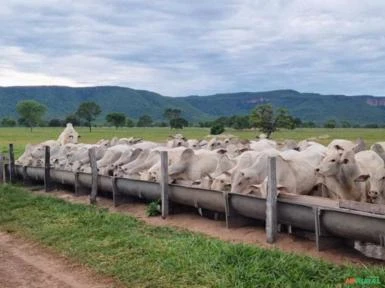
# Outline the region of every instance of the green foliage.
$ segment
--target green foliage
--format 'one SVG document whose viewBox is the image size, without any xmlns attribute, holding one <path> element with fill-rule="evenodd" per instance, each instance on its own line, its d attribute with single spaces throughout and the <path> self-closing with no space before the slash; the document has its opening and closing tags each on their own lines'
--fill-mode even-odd
<svg viewBox="0 0 385 288">
<path fill-rule="evenodd" d="M 162 121 L 163 122 L 157 122 L 152 125 L 154 127 L 168 127 L 168 124 L 166 122 Z"/>
<path fill-rule="evenodd" d="M 126 120 L 126 126 L 129 127 L 134 127 L 135 125 L 134 121 L 132 119 L 128 118 Z"/>
<path fill-rule="evenodd" d="M 179 109 L 177 109 L 167 108 L 166 110 L 165 108 L 164 115 L 163 113 L 164 118 L 170 121 L 174 119 L 181 118 L 181 113 L 183 112 Z"/>
<path fill-rule="evenodd" d="M 290 115 L 287 109 L 279 108 L 278 110 L 277 108 L 275 119 L 275 126 L 279 128 L 294 129 L 296 128 L 296 122 L 295 118 Z"/>
<path fill-rule="evenodd" d="M 149 203 L 146 209 L 146 212 L 147 216 L 151 217 L 160 215 L 161 213 L 160 202 L 161 204 L 160 200 L 156 200 L 158 201 L 153 201 Z"/>
<path fill-rule="evenodd" d="M 55 119 L 52 119 L 48 122 L 48 126 L 51 127 L 60 127 L 64 126 L 63 123 L 63 121 L 59 119 L 53 118 Z"/>
<path fill-rule="evenodd" d="M 113 125 L 116 129 L 125 125 L 126 123 L 126 115 L 123 113 L 117 112 L 113 112 L 106 115 L 106 120 L 109 124 Z"/>
<path fill-rule="evenodd" d="M 137 123 L 137 127 L 149 127 L 151 126 L 153 122 L 152 118 L 148 115 L 142 115 L 139 119 Z"/>
<path fill-rule="evenodd" d="M 64 124 L 68 123 L 72 123 L 74 127 L 75 126 L 80 126 L 81 123 L 79 118 L 77 114 L 76 113 L 74 114 L 70 114 L 66 116 L 64 120 Z"/>
<path fill-rule="evenodd" d="M 177 129 L 183 129 L 183 127 L 187 127 L 188 125 L 188 123 L 186 119 L 182 118 L 174 118 L 176 119 L 171 119 L 170 122 L 170 128 Z"/>
<path fill-rule="evenodd" d="M 114 277 L 129 287 L 254 287 L 335 287 L 343 284 L 347 277 L 364 277 L 377 276 L 381 283 L 385 283 L 385 267 L 358 264 L 354 266 L 331 264 L 318 259 L 280 251 L 273 249 L 263 249 L 253 245 L 229 243 L 189 232 L 167 227 L 154 227 L 127 215 L 116 213 L 110 213 L 105 209 L 77 204 L 73 204 L 47 196 L 38 196 L 19 188 L 7 185 L 0 188 L 0 230 L 5 231 L 12 231 L 16 234 L 40 243 L 69 258 L 93 269 L 102 274 Z"/>
<path fill-rule="evenodd" d="M 15 127 L 17 123 L 14 119 L 11 119 L 7 117 L 6 117 L 2 119 L 0 125 L 3 127 Z"/>
<path fill-rule="evenodd" d="M 171 129 L 183 129 L 183 127 L 187 127 L 188 125 L 188 121 L 185 119 L 181 117 L 182 111 L 179 109 L 166 108 L 163 115 L 165 119 L 169 120 L 169 125 Z"/>
<path fill-rule="evenodd" d="M 25 100 L 17 103 L 16 108 L 17 111 L 23 120 L 22 123 L 29 127 L 32 132 L 32 128 L 42 121 L 42 117 L 43 117 L 47 109 L 47 107 L 38 102 L 34 100 Z"/>
<path fill-rule="evenodd" d="M 330 128 L 332 129 L 337 127 L 337 122 L 333 119 L 331 119 L 327 121 L 324 123 L 324 128 Z"/>
<path fill-rule="evenodd" d="M 213 135 L 218 135 L 224 132 L 225 130 L 224 126 L 221 124 L 214 124 L 211 128 L 210 130 L 210 134 Z"/>
<path fill-rule="evenodd" d="M 318 126 L 313 122 L 311 121 L 307 121 L 309 122 L 303 122 L 302 125 L 303 128 L 314 128 Z"/>
<path fill-rule="evenodd" d="M 372 123 L 364 125 L 364 128 L 379 128 L 379 125 L 374 123 Z"/>
<path fill-rule="evenodd" d="M 289 113 L 286 109 L 279 108 L 275 113 L 271 104 L 264 104 L 256 107 L 252 112 L 250 116 L 250 122 L 253 127 L 257 127 L 270 138 L 271 134 L 277 130 L 277 128 L 281 128 L 294 129 L 295 127 L 295 120 Z"/>
<path fill-rule="evenodd" d="M 86 123 L 87 127 L 89 127 L 89 131 L 91 132 L 91 129 L 92 123 L 101 112 L 101 109 L 99 105 L 92 101 L 89 101 L 81 103 L 76 112 L 76 114 L 80 119 L 84 119 Z"/>
<path fill-rule="evenodd" d="M 183 118 L 192 123 L 211 121 L 221 116 L 238 115 L 247 115 L 259 104 L 271 103 L 275 107 L 286 107 L 292 116 L 298 117 L 305 122 L 311 121 L 318 125 L 322 125 L 327 119 L 345 120 L 354 123 L 364 124 L 375 123 L 381 124 L 385 123 L 383 106 L 371 106 L 366 103 L 374 97 L 367 96 L 349 97 L 337 95 L 325 95 L 305 93 L 301 93 L 291 90 L 282 90 L 262 92 L 221 94 L 204 97 L 200 96 L 180 97 L 165 97 L 152 92 L 120 87 L 96 87 L 76 88 L 47 86 L 49 87 L 0 87 L 0 117 L 8 116 L 15 119 L 19 118 L 14 107 L 16 102 L 27 99 L 32 99 L 42 103 L 48 107 L 47 118 L 59 118 L 63 119 L 70 113 L 76 110 L 81 103 L 90 99 L 103 107 L 104 114 L 96 120 L 101 121 L 108 112 L 119 111 L 137 120 L 142 114 L 147 114 L 157 121 L 163 120 L 165 109 L 170 107 L 183 111 Z M 212 125 L 203 125 L 208 128 Z"/>
<path fill-rule="evenodd" d="M 350 122 L 346 121 L 341 121 L 341 127 L 344 128 L 351 128 L 352 126 Z"/>
</svg>

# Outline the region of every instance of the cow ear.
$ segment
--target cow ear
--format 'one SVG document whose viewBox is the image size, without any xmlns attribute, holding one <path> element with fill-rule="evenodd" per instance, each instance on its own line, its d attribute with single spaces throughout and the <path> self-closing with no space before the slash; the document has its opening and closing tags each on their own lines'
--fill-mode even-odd
<svg viewBox="0 0 385 288">
<path fill-rule="evenodd" d="M 362 138 L 358 138 L 356 141 L 356 145 L 353 148 L 354 153 L 358 153 L 358 152 L 366 150 L 366 145 L 363 139 Z"/>
<path fill-rule="evenodd" d="M 191 159 L 194 155 L 194 151 L 191 149 L 189 148 L 184 151 L 183 152 L 181 156 L 182 160 L 187 160 Z"/>
<path fill-rule="evenodd" d="M 357 177 L 354 181 L 357 182 L 365 182 L 368 178 L 369 180 L 370 175 L 365 174 L 361 174 L 361 175 Z"/>
</svg>

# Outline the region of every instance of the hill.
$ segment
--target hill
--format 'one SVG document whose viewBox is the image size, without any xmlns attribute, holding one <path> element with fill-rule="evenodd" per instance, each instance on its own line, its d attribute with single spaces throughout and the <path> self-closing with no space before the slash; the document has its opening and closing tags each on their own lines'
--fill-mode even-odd
<svg viewBox="0 0 385 288">
<path fill-rule="evenodd" d="M 136 119 L 145 113 L 157 120 L 162 120 L 163 111 L 169 107 L 181 109 L 185 118 L 194 122 L 212 119 L 221 116 L 248 114 L 257 104 L 270 103 L 277 107 L 287 108 L 291 113 L 305 121 L 312 121 L 321 123 L 329 119 L 334 119 L 340 121 L 344 120 L 353 123 L 365 124 L 370 123 L 385 123 L 385 97 L 361 96 L 327 95 L 312 93 L 302 93 L 292 90 L 280 90 L 264 92 L 250 92 L 219 94 L 207 96 L 167 97 L 153 92 L 114 86 L 82 87 L 78 88 L 55 86 L 21 86 L 19 87 L 0 87 L 0 118 L 7 116 L 17 118 L 15 107 L 17 102 L 26 99 L 33 99 L 45 104 L 48 108 L 47 119 L 54 118 L 62 118 L 75 111 L 81 102 L 91 100 L 97 103 L 102 107 L 103 113 L 101 120 L 108 112 L 124 112 L 130 117 Z"/>
</svg>

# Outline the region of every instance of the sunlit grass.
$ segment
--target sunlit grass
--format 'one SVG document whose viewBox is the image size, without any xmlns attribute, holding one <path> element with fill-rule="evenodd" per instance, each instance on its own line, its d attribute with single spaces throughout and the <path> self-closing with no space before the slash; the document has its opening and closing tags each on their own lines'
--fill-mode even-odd
<svg viewBox="0 0 385 288">
<path fill-rule="evenodd" d="M 188 138 L 193 138 L 202 139 L 209 135 L 209 128 L 205 128 L 189 127 L 182 130 L 172 130 L 166 127 L 164 128 L 155 127 L 141 128 L 136 127 L 130 128 L 125 127 L 119 129 L 104 127 L 99 127 L 93 128 L 91 133 L 86 127 L 76 128 L 81 136 L 81 142 L 88 143 L 94 143 L 101 139 L 110 139 L 114 137 L 141 137 L 147 140 L 161 142 L 165 142 L 168 136 L 177 133 L 181 133 Z M 302 140 L 308 138 L 317 137 L 322 136 L 317 141 L 325 144 L 329 143 L 332 139 L 339 138 L 354 140 L 361 137 L 370 145 L 378 141 L 385 141 L 385 129 L 344 128 L 329 129 L 323 128 L 300 128 L 293 130 L 287 130 L 283 129 L 274 133 L 271 137 L 279 142 L 285 139 Z M 51 139 L 56 139 L 64 128 L 35 128 L 31 133 L 28 128 L 19 128 L 0 128 L 0 145 L 3 152 L 7 151 L 8 143 L 13 143 L 15 148 L 15 152 L 17 156 L 21 154 L 24 148 L 27 143 L 36 144 Z M 242 130 L 226 129 L 225 133 L 236 135 L 243 139 L 253 139 L 261 133 L 257 130 Z"/>
<path fill-rule="evenodd" d="M 39 242 L 84 264 L 106 275 L 115 277 L 130 287 L 335 287 L 343 283 L 348 277 L 363 277 L 376 276 L 380 278 L 381 283 L 385 283 L 385 271 L 383 267 L 349 266 L 339 266 L 308 257 L 272 250 L 265 250 L 252 245 L 233 244 L 214 239 L 198 234 L 171 228 L 150 226 L 130 216 L 109 212 L 105 209 L 70 203 L 50 197 L 32 195 L 21 188 L 3 185 L 0 189 L 0 230 L 18 234 Z"/>
</svg>

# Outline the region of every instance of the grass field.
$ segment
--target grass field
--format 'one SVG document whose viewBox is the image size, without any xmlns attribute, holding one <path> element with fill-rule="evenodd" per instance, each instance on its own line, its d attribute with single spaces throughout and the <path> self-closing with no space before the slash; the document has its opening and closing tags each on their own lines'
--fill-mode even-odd
<svg viewBox="0 0 385 288">
<path fill-rule="evenodd" d="M 344 282 L 348 277 L 377 277 L 381 283 L 385 284 L 385 267 L 349 266 L 340 266 L 324 262 L 319 260 L 273 250 L 266 250 L 250 245 L 233 244 L 209 238 L 199 234 L 163 227 L 152 227 L 129 216 L 109 212 L 105 209 L 76 204 L 72 204 L 47 196 L 37 196 L 17 187 L 6 185 L 0 187 L 0 230 L 19 235 L 39 242 L 106 275 L 115 277 L 130 287 L 337 287 L 345 287 Z M 372 285 L 369 287 L 381 287 Z"/>
<path fill-rule="evenodd" d="M 94 128 L 91 133 L 84 127 L 76 128 L 81 136 L 81 142 L 88 143 L 94 143 L 101 139 L 110 139 L 114 137 L 131 137 L 129 136 L 141 137 L 147 140 L 156 141 L 165 141 L 169 134 L 182 133 L 188 138 L 195 138 L 202 139 L 209 134 L 209 128 L 186 128 L 182 130 L 171 130 L 168 128 L 122 128 L 118 129 L 110 128 Z M 291 130 L 281 130 L 273 134 L 273 139 L 280 141 L 286 139 L 300 140 L 315 137 L 321 137 L 318 141 L 324 144 L 329 143 L 332 139 L 341 138 L 355 140 L 360 136 L 370 145 L 378 141 L 385 141 L 385 129 L 342 128 L 331 129 L 317 128 L 312 129 L 306 128 Z M 0 145 L 3 152 L 7 151 L 8 144 L 13 143 L 15 147 L 15 152 L 17 156 L 21 154 L 24 148 L 27 143 L 35 144 L 50 139 L 56 139 L 64 128 L 35 128 L 32 133 L 26 128 L 0 128 Z M 260 133 L 255 130 L 248 130 L 242 131 L 231 129 L 227 129 L 225 133 L 236 135 L 243 139 L 253 139 Z"/>
</svg>

